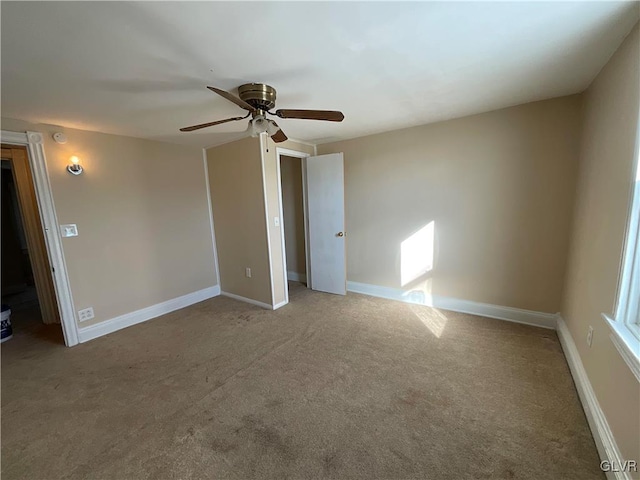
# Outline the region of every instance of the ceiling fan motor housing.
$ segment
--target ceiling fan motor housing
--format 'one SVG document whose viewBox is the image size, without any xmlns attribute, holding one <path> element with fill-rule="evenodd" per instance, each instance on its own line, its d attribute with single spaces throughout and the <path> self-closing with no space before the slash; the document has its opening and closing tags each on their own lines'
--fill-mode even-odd
<svg viewBox="0 0 640 480">
<path fill-rule="evenodd" d="M 238 87 L 239 98 L 248 103 L 258 110 L 267 111 L 275 107 L 276 97 L 276 90 L 272 87 L 268 85 L 260 83 L 248 83 L 250 84 L 245 84 Z"/>
</svg>

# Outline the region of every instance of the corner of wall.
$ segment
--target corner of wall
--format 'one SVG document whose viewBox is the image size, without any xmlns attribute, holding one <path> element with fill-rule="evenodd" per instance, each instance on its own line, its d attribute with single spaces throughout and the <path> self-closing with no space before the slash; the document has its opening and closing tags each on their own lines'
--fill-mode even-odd
<svg viewBox="0 0 640 480">
<path fill-rule="evenodd" d="M 269 271 L 269 275 L 271 298 L 271 305 L 272 307 L 283 300 L 276 297 L 276 288 L 274 272 L 274 259 L 273 250 L 276 243 L 272 237 L 277 237 L 278 232 L 274 232 L 270 220 L 270 211 L 269 192 L 273 178 L 267 176 L 268 162 L 274 158 L 276 159 L 274 142 L 265 134 L 261 134 L 259 138 L 260 140 L 260 148 L 263 196 L 263 205 L 265 216 L 266 234 L 266 238 L 268 253 Z"/>
<path fill-rule="evenodd" d="M 212 242 L 213 258 L 216 275 L 216 285 L 220 286 L 221 284 L 218 257 L 218 253 L 216 241 L 212 202 L 208 168 L 207 148 L 202 148 L 203 164 L 205 181 L 209 214 Z"/>
</svg>

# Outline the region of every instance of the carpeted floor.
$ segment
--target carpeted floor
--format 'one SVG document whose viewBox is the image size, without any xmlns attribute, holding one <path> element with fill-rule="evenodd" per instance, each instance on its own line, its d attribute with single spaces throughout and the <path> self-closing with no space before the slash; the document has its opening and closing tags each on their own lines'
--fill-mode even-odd
<svg viewBox="0 0 640 480">
<path fill-rule="evenodd" d="M 291 303 L 274 313 L 221 296 L 70 349 L 60 345 L 59 329 L 36 324 L 16 331 L 16 337 L 2 345 L 2 480 L 18 479 L 269 478 L 273 479 L 348 478 L 377 479 L 603 479 L 596 450 L 555 332 L 507 322 L 442 311 L 354 294 L 343 297 L 313 292 L 296 285 L 291 288 Z"/>
</svg>

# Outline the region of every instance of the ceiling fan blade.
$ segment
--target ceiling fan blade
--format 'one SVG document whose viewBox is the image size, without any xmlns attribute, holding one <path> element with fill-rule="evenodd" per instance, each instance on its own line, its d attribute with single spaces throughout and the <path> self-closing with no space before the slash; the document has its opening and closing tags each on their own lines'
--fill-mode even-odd
<svg viewBox="0 0 640 480">
<path fill-rule="evenodd" d="M 228 100 L 234 103 L 240 107 L 251 112 L 255 112 L 255 108 L 246 102 L 226 91 L 219 89 L 215 87 L 207 86 L 208 89 L 214 92 Z"/>
<path fill-rule="evenodd" d="M 318 120 L 341 122 L 344 118 L 343 113 L 339 111 L 317 110 L 284 109 L 275 111 L 275 113 L 278 117 L 287 119 L 288 118 Z"/>
<path fill-rule="evenodd" d="M 275 143 L 280 143 L 286 141 L 288 138 L 284 133 L 279 127 L 276 122 L 271 121 L 275 126 L 279 128 L 278 131 L 271 136 Z"/>
<path fill-rule="evenodd" d="M 182 128 L 181 127 L 180 131 L 185 132 L 189 132 L 200 129 L 217 125 L 233 121 L 241 120 L 247 117 L 235 117 L 222 120 L 201 124 L 191 126 Z"/>
</svg>

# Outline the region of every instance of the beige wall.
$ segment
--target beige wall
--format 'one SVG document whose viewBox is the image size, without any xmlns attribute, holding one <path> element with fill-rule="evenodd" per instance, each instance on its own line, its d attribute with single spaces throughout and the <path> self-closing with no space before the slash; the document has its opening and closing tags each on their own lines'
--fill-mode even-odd
<svg viewBox="0 0 640 480">
<path fill-rule="evenodd" d="M 164 143 L 40 124 L 36 125 L 12 119 L 2 119 L 2 129 L 12 131 L 38 131 L 45 135 L 44 147 L 58 221 L 62 224 L 76 223 L 80 236 L 62 239 L 75 310 L 93 307 L 96 319 L 81 324 L 86 326 L 206 288 L 217 285 L 202 155 L 201 149 Z M 79 156 L 86 171 L 80 176 L 73 177 L 66 170 L 71 155 Z M 52 140 L 53 132 L 65 132 L 69 141 L 61 146 Z"/>
<path fill-rule="evenodd" d="M 259 138 L 246 138 L 241 140 L 206 150 L 216 237 L 222 291 L 230 293 L 271 305 L 272 301 L 269 259 L 267 244 L 267 235 L 260 146 Z M 248 266 L 252 271 L 251 279 L 246 277 L 245 270 Z"/>
<path fill-rule="evenodd" d="M 616 298 L 633 175 L 634 148 L 638 131 L 640 34 L 637 25 L 585 93 L 585 113 L 578 192 L 562 314 L 574 339 L 591 383 L 621 451 L 625 459 L 640 460 L 640 386 L 616 350 L 609 337 L 610 330 L 601 317 L 601 313 L 612 314 Z M 585 340 L 590 324 L 594 329 L 592 348 L 588 348 Z"/>
<path fill-rule="evenodd" d="M 282 228 L 275 226 L 274 217 L 280 217 L 280 200 L 276 148 L 280 147 L 306 153 L 313 153 L 313 146 L 291 141 L 275 144 L 269 137 L 263 137 L 262 141 L 258 138 L 247 138 L 207 150 L 211 194 L 222 291 L 235 294 L 273 306 L 278 305 L 285 301 L 287 285 L 283 267 Z M 252 278 L 245 277 L 245 267 L 252 268 Z"/>
<path fill-rule="evenodd" d="M 430 294 L 546 312 L 558 312 L 560 305 L 574 196 L 578 156 L 581 104 L 579 95 L 533 103 L 454 120 L 318 146 L 319 153 L 344 152 L 348 277 L 350 281 L 390 287 L 419 290 Z M 412 284 L 401 286 L 401 243 L 431 221 L 435 222 L 434 269 Z"/>
<path fill-rule="evenodd" d="M 302 162 L 301 158 L 290 157 L 282 155 L 281 160 L 281 174 L 283 209 L 283 221 L 285 238 L 287 271 L 305 275 L 306 271 L 305 236 L 304 227 L 303 195 L 302 180 Z"/>
<path fill-rule="evenodd" d="M 290 140 L 277 144 L 270 138 L 265 136 L 263 146 L 264 174 L 267 197 L 267 203 L 269 222 L 269 230 L 271 245 L 271 252 L 274 287 L 274 292 L 275 306 L 286 300 L 287 278 L 286 273 L 283 268 L 283 258 L 284 252 L 282 247 L 283 239 L 283 232 L 281 228 L 274 225 L 273 219 L 280 216 L 280 209 L 279 180 L 277 170 L 277 147 L 296 151 L 304 153 L 313 154 L 314 150 L 313 146 L 296 142 Z"/>
</svg>

